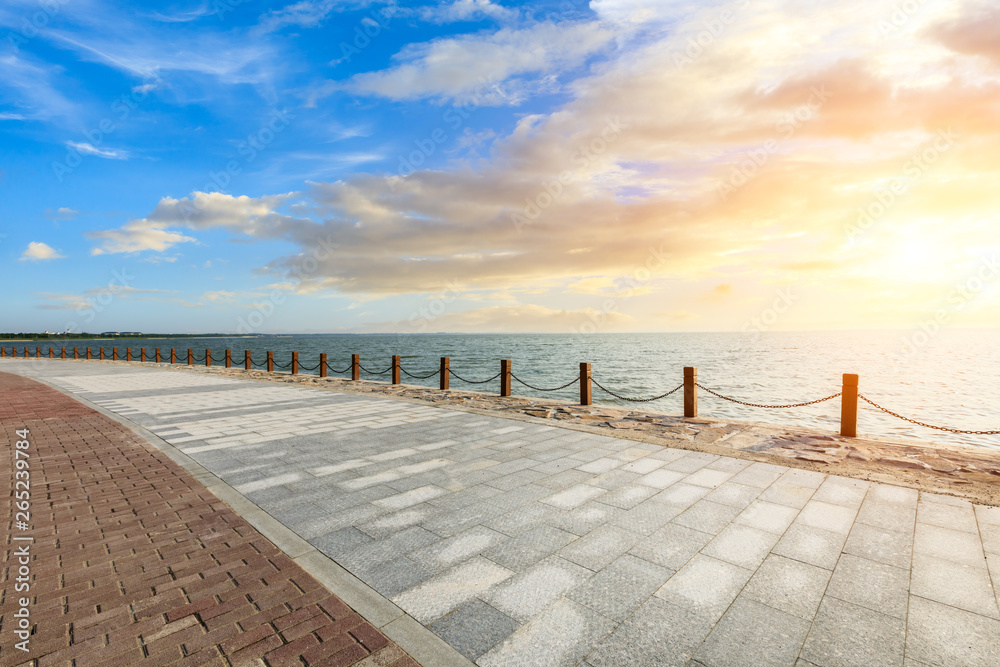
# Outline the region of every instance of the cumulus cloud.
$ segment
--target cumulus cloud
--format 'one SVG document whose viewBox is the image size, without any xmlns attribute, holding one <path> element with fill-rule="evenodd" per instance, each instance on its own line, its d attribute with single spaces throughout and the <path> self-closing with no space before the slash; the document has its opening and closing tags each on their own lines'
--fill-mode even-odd
<svg viewBox="0 0 1000 667">
<path fill-rule="evenodd" d="M 181 233 L 163 229 L 161 225 L 152 221 L 144 219 L 129 222 L 119 229 L 84 233 L 87 238 L 100 240 L 100 246 L 92 248 L 91 255 L 126 253 L 134 253 L 150 250 L 162 252 L 179 243 L 193 242 L 197 240 Z"/>
<path fill-rule="evenodd" d="M 516 18 L 518 14 L 517 10 L 504 7 L 489 0 L 454 0 L 453 2 L 436 6 L 421 8 L 421 18 L 436 23 L 444 23 L 477 20 L 485 18 L 490 18 L 498 20 L 510 20 Z"/>
<path fill-rule="evenodd" d="M 65 257 L 50 246 L 43 242 L 30 242 L 28 246 L 19 259 L 23 261 L 29 260 L 33 261 L 48 260 L 61 258 Z"/>
</svg>

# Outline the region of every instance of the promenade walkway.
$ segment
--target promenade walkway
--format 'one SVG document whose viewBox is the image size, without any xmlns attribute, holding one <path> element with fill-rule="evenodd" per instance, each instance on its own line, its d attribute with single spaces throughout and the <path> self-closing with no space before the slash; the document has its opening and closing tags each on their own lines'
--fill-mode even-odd
<svg viewBox="0 0 1000 667">
<path fill-rule="evenodd" d="M 960 499 L 778 466 L 661 447 L 536 423 L 433 407 L 393 399 L 247 381 L 204 373 L 94 362 L 6 360 L 0 369 L 45 380 L 147 429 L 193 462 L 224 500 L 298 561 L 328 573 L 331 589 L 422 664 L 475 664 L 485 667 L 549 665 L 786 665 L 800 667 L 846 665 L 1000 665 L 1000 509 L 973 505 Z M 286 536 L 270 527 L 275 519 L 290 530 Z M 320 553 L 337 564 L 321 570 Z"/>
<path fill-rule="evenodd" d="M 22 489 L 29 491 L 27 522 L 14 521 L 13 492 L 4 501 L 9 529 L 5 542 L 0 657 L 1 665 L 61 665 L 113 667 L 141 662 L 150 665 L 258 665 L 298 665 L 418 667 L 413 660 L 180 467 L 122 425 L 67 396 L 33 380 L 0 372 L 0 431 L 6 444 L 3 471 L 13 488 L 15 451 L 27 462 Z M 16 636 L 21 616 L 25 618 L 25 635 Z M 26 617 L 18 600 L 28 599 Z M 28 445 L 15 450 L 18 440 Z"/>
</svg>

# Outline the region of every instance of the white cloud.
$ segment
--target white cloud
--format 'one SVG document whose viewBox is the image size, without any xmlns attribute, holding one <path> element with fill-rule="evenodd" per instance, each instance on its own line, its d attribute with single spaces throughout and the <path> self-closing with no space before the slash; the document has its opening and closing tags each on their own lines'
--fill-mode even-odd
<svg viewBox="0 0 1000 667">
<path fill-rule="evenodd" d="M 0 120 L 25 120 L 26 118 L 24 115 L 15 113 L 5 112 L 0 112 Z"/>
<path fill-rule="evenodd" d="M 546 76 L 580 64 L 588 56 L 605 47 L 615 34 L 596 23 L 567 23 L 555 24 L 546 22 L 522 29 L 505 28 L 492 33 L 440 39 L 426 43 L 409 45 L 393 58 L 395 65 L 385 70 L 358 74 L 340 85 L 350 92 L 399 100 L 428 98 L 451 99 L 461 103 L 491 104 L 514 103 L 520 100 L 522 90 L 538 83 Z M 533 74 L 531 81 L 519 81 L 508 91 L 503 89 L 503 83 L 525 74 Z"/>
<path fill-rule="evenodd" d="M 307 28 L 315 28 L 322 24 L 331 13 L 362 7 L 369 4 L 369 0 L 302 0 L 277 10 L 273 10 L 261 16 L 257 28 L 257 32 L 265 33 L 279 30 L 287 26 L 295 26 Z"/>
<path fill-rule="evenodd" d="M 438 23 L 478 20 L 484 18 L 490 18 L 498 20 L 511 20 L 518 16 L 517 10 L 504 7 L 487 0 L 454 0 L 452 3 L 422 8 L 420 12 L 422 18 L 428 21 Z"/>
<path fill-rule="evenodd" d="M 34 261 L 55 259 L 65 257 L 44 242 L 30 242 L 27 248 L 20 257 L 21 261 L 29 260 Z"/>
<path fill-rule="evenodd" d="M 60 207 L 54 211 L 51 209 L 46 209 L 44 216 L 54 221 L 65 221 L 74 219 L 80 212 L 80 211 L 65 207 Z"/>
<path fill-rule="evenodd" d="M 196 239 L 162 228 L 166 226 L 144 219 L 127 222 L 121 229 L 84 233 L 87 238 L 97 239 L 101 241 L 100 247 L 96 247 L 91 250 L 92 255 L 127 253 L 133 253 L 148 250 L 162 252 L 179 243 L 195 242 Z"/>
<path fill-rule="evenodd" d="M 106 149 L 98 148 L 87 142 L 82 142 L 66 141 L 65 144 L 70 148 L 80 153 L 87 155 L 91 155 L 108 159 L 127 160 L 129 156 L 128 151 L 117 149 Z"/>
</svg>

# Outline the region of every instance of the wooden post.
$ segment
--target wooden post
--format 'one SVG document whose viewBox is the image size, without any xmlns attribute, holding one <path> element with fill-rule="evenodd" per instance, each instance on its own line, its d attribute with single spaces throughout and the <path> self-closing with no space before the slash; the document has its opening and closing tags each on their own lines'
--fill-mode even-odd
<svg viewBox="0 0 1000 667">
<path fill-rule="evenodd" d="M 509 397 L 511 394 L 511 360 L 501 360 L 500 379 L 500 397 Z"/>
<path fill-rule="evenodd" d="M 170 359 L 170 363 L 172 364 L 176 364 L 176 348 L 171 348 Z"/>
<path fill-rule="evenodd" d="M 141 348 L 140 349 L 140 361 L 144 363 L 146 362 L 146 351 L 144 347 L 143 347 Z"/>
<path fill-rule="evenodd" d="M 226 369 L 231 368 L 232 364 L 231 359 L 231 350 L 227 349 L 225 351 L 225 365 Z"/>
<path fill-rule="evenodd" d="M 249 371 L 252 367 L 251 350 L 245 350 L 244 362 L 245 366 L 245 370 Z"/>
<path fill-rule="evenodd" d="M 126 350 L 126 361 L 132 361 L 132 354 L 131 347 L 127 345 Z"/>
<path fill-rule="evenodd" d="M 391 371 L 392 384 L 396 385 L 401 383 L 401 374 L 400 370 L 401 368 L 400 355 L 393 355 L 392 358 L 392 373 Z"/>
<path fill-rule="evenodd" d="M 29 348 L 28 346 L 24 346 L 24 357 L 26 358 L 30 357 L 30 353 Z"/>
<path fill-rule="evenodd" d="M 66 349 L 67 348 L 63 347 L 61 349 L 61 357 L 62 359 L 66 359 Z M 16 355 L 16 348 L 15 350 L 15 357 Z"/>
<path fill-rule="evenodd" d="M 103 347 L 103 346 L 99 348 L 99 359 L 101 360 L 105 360 L 105 351 Z M 51 358 L 51 354 L 52 348 L 50 348 L 50 356 Z"/>
<path fill-rule="evenodd" d="M 160 348 L 155 348 L 155 361 L 156 363 L 160 363 L 162 362 L 162 358 Z"/>
<path fill-rule="evenodd" d="M 352 354 L 351 370 L 352 380 L 358 381 L 360 377 L 360 358 L 359 354 Z"/>
<path fill-rule="evenodd" d="M 267 372 L 273 373 L 274 368 L 273 355 L 273 351 L 267 351 L 266 356 Z"/>
<path fill-rule="evenodd" d="M 205 352 L 205 363 L 206 367 L 211 367 L 212 364 L 211 351 L 210 349 L 206 349 Z"/>
<path fill-rule="evenodd" d="M 17 348 L 16 346 L 12 346 L 12 358 L 17 358 Z"/>
<path fill-rule="evenodd" d="M 292 353 L 291 370 L 292 375 L 298 374 L 298 352 L 293 351 Z"/>
<path fill-rule="evenodd" d="M 450 370 L 450 357 L 440 357 L 440 390 L 449 390 Z"/>
<path fill-rule="evenodd" d="M 75 359 L 79 359 L 79 354 L 78 347 L 74 346 L 73 351 L 73 358 Z M 26 350 L 26 357 L 27 355 L 27 348 Z"/>
<path fill-rule="evenodd" d="M 187 365 L 193 365 L 193 350 L 190 348 L 188 348 L 187 353 Z"/>
<path fill-rule="evenodd" d="M 50 346 L 49 349 L 49 355 L 48 353 L 49 358 L 54 358 L 53 347 Z"/>
<path fill-rule="evenodd" d="M 320 356 L 319 367 L 320 377 L 322 378 L 327 377 L 327 353 L 321 353 Z"/>
<path fill-rule="evenodd" d="M 858 400 L 859 386 L 859 375 L 855 374 L 843 374 L 842 399 L 841 422 L 841 435 L 847 437 L 857 437 Z"/>
<path fill-rule="evenodd" d="M 41 358 L 41 348 L 37 346 L 36 347 L 36 358 Z M 89 346 L 87 349 L 87 356 L 88 360 L 90 358 L 89 353 Z"/>
<path fill-rule="evenodd" d="M 88 346 L 86 350 L 85 358 L 88 360 L 92 359 L 91 350 L 92 349 Z"/>
<path fill-rule="evenodd" d="M 584 406 L 592 404 L 592 391 L 591 368 L 591 363 L 581 362 L 580 365 L 580 404 Z"/>
<path fill-rule="evenodd" d="M 695 418 L 698 416 L 697 393 L 697 367 L 684 367 L 683 371 L 684 387 L 684 418 Z"/>
<path fill-rule="evenodd" d="M 4 358 L 6 356 L 5 353 L 5 346 L 0 345 L 0 358 Z"/>
</svg>

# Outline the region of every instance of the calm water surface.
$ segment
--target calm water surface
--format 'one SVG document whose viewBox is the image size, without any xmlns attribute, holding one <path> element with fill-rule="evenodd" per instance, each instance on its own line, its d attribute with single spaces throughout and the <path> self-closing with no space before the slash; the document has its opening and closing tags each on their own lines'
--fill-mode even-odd
<svg viewBox="0 0 1000 667">
<path fill-rule="evenodd" d="M 198 356 L 211 347 L 216 364 L 221 364 L 223 349 L 233 349 L 234 364 L 242 364 L 243 350 L 250 350 L 255 361 L 263 362 L 266 350 L 274 350 L 276 363 L 289 364 L 291 351 L 299 351 L 301 366 L 317 366 L 319 353 L 325 352 L 333 369 L 347 369 L 353 352 L 361 355 L 362 365 L 376 372 L 388 368 L 392 354 L 401 354 L 403 368 L 416 376 L 437 371 L 440 356 L 450 356 L 452 370 L 466 379 L 481 380 L 497 375 L 500 359 L 513 359 L 513 374 L 538 387 L 556 387 L 578 376 L 579 361 L 590 361 L 594 379 L 621 395 L 642 398 L 661 394 L 681 384 L 683 366 L 698 366 L 699 383 L 724 394 L 752 402 L 780 404 L 808 401 L 840 392 L 842 373 L 859 373 L 861 392 L 893 411 L 934 424 L 968 430 L 1000 430 L 1000 330 L 944 330 L 916 351 L 904 355 L 899 331 L 631 334 L 560 335 L 554 334 L 465 335 L 461 334 L 403 335 L 311 335 L 173 339 L 137 339 L 130 342 L 137 359 L 139 348 L 178 348 L 178 361 L 186 362 L 186 348 L 193 348 Z M 746 407 L 699 392 L 699 409 L 701 416 L 814 427 L 839 430 L 839 399 L 809 407 L 779 410 Z M 862 403 L 858 429 L 861 435 L 902 436 L 1000 449 L 1000 436 L 955 435 L 918 427 L 878 412 Z M 682 412 L 682 391 L 660 401 L 631 405 L 639 410 L 675 414 Z M 513 382 L 514 394 L 578 401 L 578 386 L 544 394 Z M 38 341 L 42 347 L 105 347 L 110 357 L 110 341 Z M 450 386 L 496 392 L 499 379 L 484 385 L 466 385 L 453 377 Z M 594 386 L 594 403 L 626 405 Z M 420 380 L 403 375 L 405 383 L 437 386 L 437 377 Z M 123 358 L 125 341 L 117 344 Z M 362 377 L 389 379 L 364 373 Z"/>
</svg>

